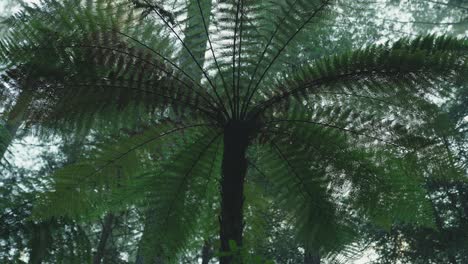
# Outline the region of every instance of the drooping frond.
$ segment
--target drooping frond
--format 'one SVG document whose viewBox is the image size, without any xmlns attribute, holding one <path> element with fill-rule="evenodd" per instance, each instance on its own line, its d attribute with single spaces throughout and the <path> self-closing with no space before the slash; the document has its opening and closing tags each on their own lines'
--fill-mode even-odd
<svg viewBox="0 0 468 264">
<path fill-rule="evenodd" d="M 178 125 L 168 122 L 138 131 L 133 132 L 122 138 L 108 139 L 87 152 L 80 160 L 57 171 L 53 176 L 54 181 L 50 183 L 51 190 L 41 195 L 34 212 L 36 217 L 42 219 L 52 216 L 65 216 L 77 219 L 94 219 L 100 217 L 106 211 L 118 211 L 134 205 L 147 212 L 143 246 L 145 254 L 149 258 L 156 257 L 172 259 L 183 249 L 187 241 L 194 233 L 199 224 L 198 217 L 214 214 L 217 178 L 219 178 L 222 146 L 219 132 L 209 124 Z"/>
<path fill-rule="evenodd" d="M 285 208 L 290 209 L 302 238 L 313 245 L 314 241 L 320 241 L 323 252 L 336 252 L 352 240 L 353 215 L 358 214 L 386 228 L 396 221 L 410 222 L 431 225 L 431 209 L 425 197 L 424 182 L 424 174 L 412 154 L 403 154 L 399 148 L 395 150 L 387 149 L 386 145 L 373 147 L 374 151 L 366 150 L 369 146 L 360 142 L 361 138 L 341 129 L 312 123 L 302 122 L 280 123 L 271 126 L 264 134 L 271 147 L 259 153 L 261 158 L 259 164 L 273 185 L 275 192 L 281 194 L 277 198 Z M 314 230 L 312 222 L 327 231 L 321 235 L 320 229 Z M 331 234 L 329 230 L 336 230 L 336 234 Z M 339 242 L 333 238 L 345 240 Z"/>
<path fill-rule="evenodd" d="M 265 175 L 272 186 L 272 190 L 276 195 L 272 198 L 280 208 L 286 209 L 289 213 L 299 241 L 304 241 L 308 246 L 329 252 L 339 244 L 339 239 L 344 239 L 352 233 L 347 229 L 346 222 L 339 222 L 339 218 L 343 213 L 343 209 L 338 204 L 334 203 L 333 198 L 328 190 L 328 181 L 325 177 L 325 168 L 303 167 L 304 164 L 310 165 L 306 157 L 299 158 L 298 153 L 292 148 L 298 146 L 287 144 L 276 140 L 271 142 L 271 148 L 267 149 L 258 162 L 259 166 L 265 173 Z"/>
<path fill-rule="evenodd" d="M 52 177 L 51 188 L 38 202 L 37 217 L 60 216 L 66 216 L 79 219 L 89 217 L 97 217 L 105 210 L 129 205 L 144 198 L 144 191 L 136 192 L 132 189 L 137 181 L 134 177 L 147 170 L 150 162 L 160 162 L 172 152 L 182 148 L 187 140 L 186 137 L 205 127 L 210 127 L 210 124 L 177 125 L 169 121 L 155 126 L 134 131 L 129 134 L 112 138 L 108 138 L 86 153 L 76 162 L 56 171 Z"/>
<path fill-rule="evenodd" d="M 198 134 L 192 138 L 191 142 L 177 153 L 168 162 L 163 162 L 159 170 L 150 170 L 142 175 L 143 187 L 147 194 L 146 207 L 149 212 L 146 216 L 146 235 L 143 242 L 145 255 L 150 259 L 157 257 L 164 259 L 174 259 L 175 255 L 183 249 L 187 241 L 197 228 L 197 224 L 208 224 L 198 222 L 197 219 L 203 215 L 215 215 L 214 207 L 217 190 L 216 184 L 220 174 L 222 146 L 220 135 L 206 129 L 205 132 Z"/>
<path fill-rule="evenodd" d="M 421 110 L 416 107 L 403 107 L 398 105 L 383 103 L 379 100 L 374 102 L 370 102 L 366 99 L 345 96 L 344 98 L 333 95 L 321 98 L 313 97 L 317 100 L 315 104 L 303 104 L 297 101 L 292 101 L 288 106 L 288 110 L 283 110 L 280 112 L 266 112 L 267 116 L 272 116 L 264 119 L 265 133 L 281 131 L 281 129 L 290 125 L 302 125 L 311 127 L 311 129 L 320 128 L 324 128 L 339 134 L 348 136 L 357 140 L 356 143 L 363 147 L 377 146 L 390 147 L 400 151 L 415 150 L 421 149 L 434 142 L 434 138 L 431 131 L 425 131 L 421 129 L 416 132 L 416 128 L 423 126 L 425 117 L 433 117 L 436 106 L 432 104 L 428 103 L 421 104 L 426 112 L 426 115 L 420 114 L 415 110 Z"/>
<path fill-rule="evenodd" d="M 276 86 L 269 89 L 262 90 L 257 98 L 258 102 L 252 111 L 254 115 L 265 109 L 296 97 L 300 100 L 307 100 L 309 95 L 319 94 L 323 92 L 335 92 L 348 94 L 367 95 L 378 98 L 391 96 L 392 100 L 406 99 L 405 95 L 427 96 L 428 94 L 441 95 L 448 94 L 446 88 L 434 85 L 435 81 L 452 80 L 457 80 L 466 75 L 467 68 L 466 59 L 468 47 L 467 40 L 444 37 L 429 36 L 424 38 L 418 38 L 412 41 L 404 40 L 398 41 L 391 46 L 385 45 L 371 46 L 365 49 L 356 51 L 331 58 L 326 58 L 317 61 L 310 66 L 303 67 L 300 72 L 290 75 L 286 75 Z"/>
<path fill-rule="evenodd" d="M 395 221 L 416 221 L 427 224 L 431 223 L 431 210 L 426 201 L 422 174 L 408 160 L 409 156 L 405 156 L 383 150 L 372 152 L 366 151 L 349 138 L 346 134 L 329 128 L 313 127 L 305 124 L 293 125 L 289 124 L 287 128 L 283 126 L 280 130 L 284 132 L 273 136 L 273 140 L 278 143 L 272 146 L 277 152 L 282 163 L 275 162 L 286 168 L 289 167 L 289 174 L 285 172 L 276 174 L 274 170 L 270 173 L 279 177 L 272 182 L 278 182 L 278 188 L 283 189 L 285 194 L 293 196 L 285 201 L 290 200 L 292 204 L 305 203 L 313 193 L 309 194 L 306 190 L 315 186 L 322 186 L 329 202 L 339 209 L 343 210 L 343 213 L 351 214 L 355 210 L 360 211 L 381 225 L 387 226 Z M 311 230 L 302 231 L 302 234 L 312 234 Z M 298 193 L 303 193 L 298 197 L 289 193 Z M 297 221 L 305 221 L 305 218 L 298 217 Z M 288 186 L 294 190 L 286 190 Z M 272 160 L 269 156 L 267 160 Z"/>
<path fill-rule="evenodd" d="M 97 114 L 116 117 L 118 112 L 127 112 L 135 116 L 153 115 L 167 111 L 183 112 L 214 119 L 218 118 L 209 94 L 185 71 L 178 67 L 173 57 L 174 49 L 169 39 L 163 35 L 161 26 L 149 19 L 135 19 L 136 14 L 123 3 L 102 0 L 89 1 L 84 4 L 79 1 L 68 1 L 62 4 L 51 0 L 45 3 L 44 11 L 34 9 L 29 13 L 18 14 L 12 33 L 1 45 L 1 60 L 13 67 L 25 68 L 22 78 L 34 78 L 30 88 L 34 90 L 36 103 L 32 105 L 29 119 L 33 122 L 63 120 L 68 121 L 89 119 L 93 120 Z"/>
</svg>

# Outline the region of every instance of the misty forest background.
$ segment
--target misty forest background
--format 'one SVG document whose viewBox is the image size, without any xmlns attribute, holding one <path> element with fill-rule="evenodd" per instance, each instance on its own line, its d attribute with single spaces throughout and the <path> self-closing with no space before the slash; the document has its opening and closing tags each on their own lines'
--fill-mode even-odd
<svg viewBox="0 0 468 264">
<path fill-rule="evenodd" d="M 269 1 L 227 0 L 89 0 L 37 1 L 1 0 L 0 9 L 0 263 L 136 263 L 141 264 L 186 263 L 461 263 L 468 263 L 468 0 L 273 0 Z"/>
</svg>

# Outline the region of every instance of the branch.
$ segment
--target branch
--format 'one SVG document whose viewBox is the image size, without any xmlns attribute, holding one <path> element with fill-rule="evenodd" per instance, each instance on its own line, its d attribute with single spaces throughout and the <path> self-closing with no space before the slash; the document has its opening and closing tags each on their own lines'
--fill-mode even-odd
<svg viewBox="0 0 468 264">
<path fill-rule="evenodd" d="M 426 2 L 435 3 L 433 4 L 443 5 L 447 6 L 461 9 L 466 10 L 468 10 L 468 7 L 463 7 L 463 6 L 450 3 L 445 3 L 437 1 L 430 0 L 426 0 Z"/>
</svg>

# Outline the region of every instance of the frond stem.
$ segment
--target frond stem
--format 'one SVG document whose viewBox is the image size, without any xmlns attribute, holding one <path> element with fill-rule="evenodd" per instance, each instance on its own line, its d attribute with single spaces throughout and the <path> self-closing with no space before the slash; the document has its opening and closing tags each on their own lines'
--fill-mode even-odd
<svg viewBox="0 0 468 264">
<path fill-rule="evenodd" d="M 257 82 L 256 82 L 255 86 L 245 102 L 246 105 L 244 111 L 244 115 L 247 110 L 250 104 L 252 98 L 261 83 L 261 82 L 266 75 L 269 70 L 276 60 L 281 54 L 284 50 L 295 37 L 297 34 L 301 32 L 303 28 L 325 8 L 331 1 L 332 0 L 324 0 L 319 8 L 317 8 L 305 22 L 301 25 L 278 51 L 272 60 L 268 65 Z"/>
<path fill-rule="evenodd" d="M 91 177 L 96 174 L 98 173 L 111 164 L 112 164 L 121 159 L 130 153 L 143 146 L 151 142 L 159 139 L 163 137 L 186 129 L 198 127 L 214 126 L 216 124 L 208 123 L 201 123 L 203 124 L 198 124 L 181 127 L 176 128 L 163 133 L 149 139 L 145 140 L 145 141 L 134 146 L 119 155 L 112 160 L 110 160 L 103 165 L 98 168 L 92 173 L 85 178 L 87 178 Z"/>
<path fill-rule="evenodd" d="M 241 2 L 240 13 L 240 17 L 239 36 L 239 45 L 237 75 L 237 106 L 237 110 L 236 114 L 239 119 L 240 115 L 240 83 L 241 73 L 240 73 L 242 53 L 242 43 L 243 23 L 243 14 L 244 14 L 243 10 L 244 6 L 244 1 L 242 0 L 238 0 Z"/>
<path fill-rule="evenodd" d="M 263 50 L 252 74 L 248 85 L 247 88 L 241 111 L 241 116 L 244 111 L 244 106 L 248 97 L 250 90 L 250 88 L 252 84 L 256 74 L 265 55 L 275 36 L 279 30 L 281 26 L 286 19 L 293 8 L 296 4 L 298 0 L 295 0 L 295 1 L 291 6 L 287 13 L 288 14 L 285 14 L 281 20 L 277 25 L 274 31 Z"/>
<path fill-rule="evenodd" d="M 286 163 L 290 170 L 297 179 L 299 181 L 299 185 L 303 188 L 300 189 L 312 199 L 310 200 L 313 200 L 313 196 L 310 192 L 306 187 L 304 181 L 304 180 L 296 171 L 290 162 L 283 153 L 278 146 L 274 141 L 271 141 L 271 143 L 278 153 L 280 158 Z"/>
<path fill-rule="evenodd" d="M 200 69 L 212 88 L 218 100 L 219 105 L 221 106 L 221 110 L 226 114 L 226 117 L 230 117 L 225 106 L 222 100 L 217 91 L 217 90 L 212 81 L 209 77 L 207 73 L 195 57 L 192 52 L 187 46 L 186 44 L 177 33 L 174 29 L 159 11 L 155 8 L 149 3 L 148 2 L 148 0 L 144 0 L 145 2 L 151 6 L 150 8 L 154 11 L 163 22 L 170 30 L 176 37 L 183 46 L 197 66 Z"/>
<path fill-rule="evenodd" d="M 216 66 L 223 83 L 223 87 L 225 91 L 228 98 L 228 101 L 231 112 L 234 112 L 233 106 L 225 80 L 215 55 L 210 36 L 209 35 L 209 30 L 207 25 L 205 19 L 202 8 L 200 2 L 200 0 L 197 0 L 197 4 L 200 12 L 207 37 L 208 42 L 209 46 L 211 52 Z"/>
<path fill-rule="evenodd" d="M 406 149 L 405 147 L 397 144 L 393 142 L 377 137 L 363 133 L 350 129 L 331 124 L 321 122 L 317 122 L 309 120 L 303 120 L 281 119 L 276 119 L 278 120 L 273 120 L 265 123 L 265 125 L 269 124 L 285 122 L 305 123 L 308 124 L 316 125 L 325 127 L 335 129 L 360 136 L 362 136 L 379 141 L 392 146 L 399 148 Z"/>
<path fill-rule="evenodd" d="M 174 204 L 178 194 L 180 193 L 182 188 L 184 184 L 188 179 L 188 177 L 197 164 L 209 148 L 219 137 L 223 133 L 218 133 L 214 138 L 210 140 L 210 141 L 203 150 L 204 151 L 200 152 L 198 156 L 192 164 L 188 171 L 184 174 L 182 181 L 179 185 L 175 196 L 168 208 L 166 215 L 164 218 L 164 223 L 163 225 L 164 227 L 169 219 L 169 216 L 171 212 L 171 208 L 172 208 Z"/>
<path fill-rule="evenodd" d="M 238 26 L 239 14 L 241 0 L 238 0 L 237 3 L 236 15 L 234 29 L 233 45 L 232 64 L 232 85 L 234 96 L 234 114 L 233 112 L 234 119 L 237 119 L 238 98 L 236 86 L 235 88 L 235 78 L 236 64 L 235 66 L 236 50 L 237 30 Z"/>
</svg>

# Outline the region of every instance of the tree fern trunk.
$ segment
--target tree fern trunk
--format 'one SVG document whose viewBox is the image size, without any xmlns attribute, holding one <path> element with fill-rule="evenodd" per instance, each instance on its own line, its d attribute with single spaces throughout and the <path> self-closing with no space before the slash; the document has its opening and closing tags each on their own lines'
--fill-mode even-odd
<svg viewBox="0 0 468 264">
<path fill-rule="evenodd" d="M 240 122 L 233 122 L 226 126 L 224 137 L 224 148 L 222 166 L 221 193 L 221 205 L 220 228 L 221 251 L 233 253 L 235 249 L 231 248 L 230 241 L 235 242 L 238 248 L 242 246 L 243 220 L 243 207 L 244 197 L 243 193 L 245 176 L 246 176 L 247 168 L 246 152 L 248 144 L 248 131 Z M 223 264 L 233 263 L 234 255 L 220 257 L 220 263 Z M 241 262 L 236 260 L 236 263 Z"/>
</svg>

